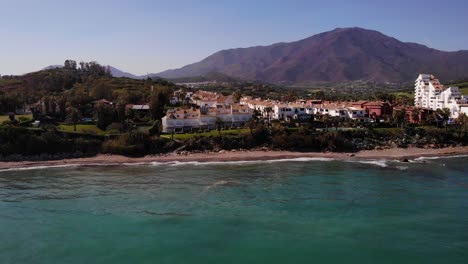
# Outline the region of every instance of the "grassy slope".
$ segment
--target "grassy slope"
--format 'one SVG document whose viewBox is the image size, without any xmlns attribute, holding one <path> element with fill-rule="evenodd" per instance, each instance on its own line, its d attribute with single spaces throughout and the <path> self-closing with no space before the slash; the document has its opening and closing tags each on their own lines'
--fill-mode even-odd
<svg viewBox="0 0 468 264">
<path fill-rule="evenodd" d="M 76 132 L 80 133 L 98 135 L 103 135 L 107 134 L 107 132 L 100 129 L 95 125 L 91 124 L 77 124 L 77 130 Z M 58 131 L 59 130 L 67 132 L 74 132 L 74 125 L 62 124 L 57 127 Z"/>
</svg>

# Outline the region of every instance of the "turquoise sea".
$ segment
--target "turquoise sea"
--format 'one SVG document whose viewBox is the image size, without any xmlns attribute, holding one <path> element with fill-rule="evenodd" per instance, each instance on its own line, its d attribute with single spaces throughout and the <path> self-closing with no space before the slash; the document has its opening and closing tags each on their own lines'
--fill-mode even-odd
<svg viewBox="0 0 468 264">
<path fill-rule="evenodd" d="M 388 161 L 355 162 L 306 159 L 292 161 L 217 163 L 201 164 L 197 163 L 145 164 L 114 166 L 63 167 L 0 171 L 0 263 L 426 263 L 468 263 L 468 156 L 455 158 L 422 159 L 407 163 Z"/>
</svg>

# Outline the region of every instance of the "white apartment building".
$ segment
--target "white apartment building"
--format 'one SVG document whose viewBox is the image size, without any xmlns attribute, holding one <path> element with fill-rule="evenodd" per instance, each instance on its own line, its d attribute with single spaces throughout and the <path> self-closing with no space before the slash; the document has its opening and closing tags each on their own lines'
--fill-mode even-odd
<svg viewBox="0 0 468 264">
<path fill-rule="evenodd" d="M 450 110 L 451 116 L 453 118 L 458 118 L 461 110 L 461 105 L 468 103 L 468 98 L 463 96 L 459 91 L 458 87 L 450 87 L 446 89 L 444 87 L 435 76 L 428 74 L 420 74 L 415 82 L 415 106 L 421 108 L 425 108 L 434 110 L 446 108 Z"/>
</svg>

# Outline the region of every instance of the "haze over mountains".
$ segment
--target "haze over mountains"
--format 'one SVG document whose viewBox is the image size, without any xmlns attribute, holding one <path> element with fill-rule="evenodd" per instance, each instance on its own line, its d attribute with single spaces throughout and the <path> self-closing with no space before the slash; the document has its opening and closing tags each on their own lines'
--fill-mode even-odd
<svg viewBox="0 0 468 264">
<path fill-rule="evenodd" d="M 279 43 L 268 46 L 261 46 L 224 50 L 215 53 L 199 62 L 193 63 L 178 69 L 167 70 L 159 73 L 139 76 L 109 66 L 113 76 L 140 79 L 150 76 L 171 79 L 206 76 L 217 76 L 216 73 L 244 80 L 256 80 L 266 82 L 282 84 L 305 84 L 315 82 L 339 82 L 361 80 L 380 82 L 412 82 L 419 73 L 433 73 L 444 81 L 450 81 L 468 77 L 468 51 L 445 52 L 414 43 L 405 43 L 376 31 L 359 28 L 338 28 L 331 31 L 318 34 L 308 38 L 294 42 L 286 43 Z M 58 67 L 54 65 L 46 68 Z"/>
<path fill-rule="evenodd" d="M 165 78 L 173 78 L 203 75 L 208 72 L 219 72 L 235 77 L 248 80 L 258 80 L 275 83 L 305 83 L 317 81 L 337 82 L 355 80 L 366 80 L 380 82 L 396 82 L 413 81 L 420 72 L 434 73 L 443 80 L 451 80 L 468 76 L 468 51 L 448 52 L 436 50 L 416 43 L 405 43 L 376 31 L 359 28 L 339 28 L 334 30 L 316 35 L 299 41 L 247 48 L 232 49 L 220 51 L 199 62 L 185 66 L 179 69 L 168 70 L 155 75 Z"/>
</svg>

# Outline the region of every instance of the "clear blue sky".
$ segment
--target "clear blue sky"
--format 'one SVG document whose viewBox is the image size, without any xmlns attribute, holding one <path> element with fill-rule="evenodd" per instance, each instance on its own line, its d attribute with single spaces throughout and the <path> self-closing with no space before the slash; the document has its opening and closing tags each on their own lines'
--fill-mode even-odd
<svg viewBox="0 0 468 264">
<path fill-rule="evenodd" d="M 423 1 L 417 0 L 349 0 L 345 1 L 329 0 L 324 1 L 304 0 L 277 1 L 273 0 L 191 0 L 78 0 L 0 0 L 0 74 L 20 74 L 40 69 L 50 64 L 62 64 L 66 58 L 88 61 L 92 60 L 111 65 L 135 74 L 144 74 L 178 67 L 200 60 L 217 51 L 224 49 L 293 41 L 339 27 L 360 27 L 377 30 L 403 41 L 420 43 L 438 49 L 450 51 L 468 49 L 468 0 Z"/>
</svg>

